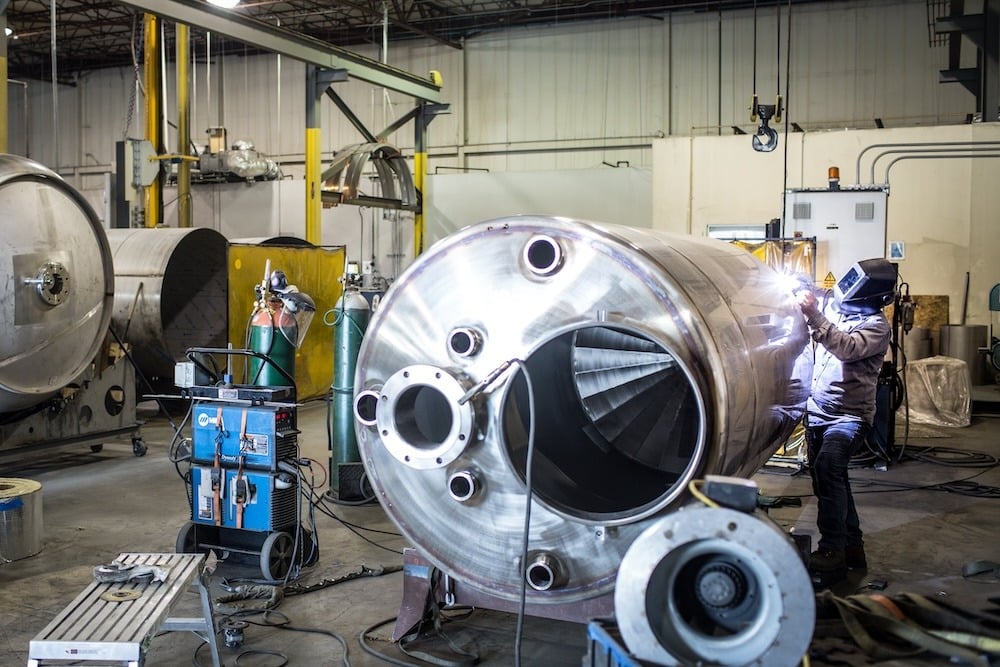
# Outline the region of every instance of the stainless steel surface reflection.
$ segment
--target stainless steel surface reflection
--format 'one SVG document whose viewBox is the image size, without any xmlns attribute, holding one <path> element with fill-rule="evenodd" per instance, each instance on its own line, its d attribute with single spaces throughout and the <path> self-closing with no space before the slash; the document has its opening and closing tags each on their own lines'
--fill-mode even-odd
<svg viewBox="0 0 1000 667">
<path fill-rule="evenodd" d="M 115 285 L 112 323 L 119 335 L 132 345 L 132 357 L 147 378 L 173 378 L 174 362 L 186 360 L 185 353 L 189 347 L 225 347 L 227 340 L 227 243 L 225 237 L 212 228 L 155 228 L 111 229 L 107 234 L 114 262 Z"/>
<path fill-rule="evenodd" d="M 529 603 L 562 603 L 610 593 L 620 561 L 631 543 L 654 518 L 672 511 L 687 499 L 687 482 L 710 473 L 748 477 L 783 443 L 802 414 L 811 373 L 807 331 L 792 295 L 780 291 L 776 274 L 742 250 L 717 241 L 561 218 L 524 216 L 488 221 L 459 231 L 425 252 L 392 286 L 372 320 L 360 354 L 356 379 L 358 440 L 367 472 L 383 506 L 408 538 L 437 567 L 489 595 L 513 601 L 519 593 L 519 555 L 526 494 L 524 474 L 530 420 L 534 420 L 533 506 L 529 546 L 557 576 L 528 588 Z M 458 483 L 474 470 L 475 491 Z M 526 377 L 530 376 L 534 402 L 530 405 Z"/>
<path fill-rule="evenodd" d="M 101 221 L 86 200 L 57 174 L 39 163 L 18 156 L 0 154 L 0 282 L 5 287 L 0 293 L 0 415 L 40 404 L 79 376 L 90 365 L 103 342 L 111 315 L 114 283 L 111 256 Z"/>
</svg>

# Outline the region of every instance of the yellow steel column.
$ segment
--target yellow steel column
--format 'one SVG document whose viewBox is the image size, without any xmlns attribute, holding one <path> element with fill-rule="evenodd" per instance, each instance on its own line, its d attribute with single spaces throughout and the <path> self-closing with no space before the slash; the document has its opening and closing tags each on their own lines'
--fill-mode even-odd
<svg viewBox="0 0 1000 667">
<path fill-rule="evenodd" d="M 155 15 L 144 14 L 144 23 L 145 133 L 145 138 L 151 143 L 155 151 L 160 152 L 160 79 L 161 73 L 160 62 L 159 21 Z M 145 193 L 145 227 L 156 227 L 160 221 L 161 184 L 158 176 L 152 184 L 147 187 Z"/>
<path fill-rule="evenodd" d="M 178 227 L 192 227 L 191 181 L 190 174 L 191 162 L 183 157 L 189 156 L 190 130 L 190 117 L 189 44 L 189 30 L 187 24 L 176 24 L 177 105 L 178 109 L 177 153 L 180 158 L 178 166 Z"/>
<path fill-rule="evenodd" d="M 421 207 L 416 211 L 414 218 L 414 257 L 420 256 L 424 249 L 424 219 L 423 208 L 426 195 L 424 190 L 427 155 L 426 150 L 414 153 L 414 184 L 415 188 L 420 194 Z"/>
<path fill-rule="evenodd" d="M 305 231 L 306 241 L 316 245 L 321 245 L 322 228 L 321 221 L 322 206 L 321 193 L 321 129 L 317 127 L 306 127 L 306 155 L 305 163 L 306 175 L 306 226 Z"/>
<path fill-rule="evenodd" d="M 305 219 L 305 241 L 321 246 L 322 229 L 321 220 L 322 207 L 321 188 L 321 129 L 319 123 L 320 97 L 317 92 L 317 66 L 307 64 L 306 89 L 306 125 L 305 148 L 305 184 L 306 190 Z"/>
<path fill-rule="evenodd" d="M 426 102 L 418 100 L 419 111 L 415 117 L 414 156 L 414 186 L 419 194 L 418 199 L 420 206 L 414 215 L 414 259 L 424 251 L 424 211 L 427 201 L 424 189 L 427 165 L 426 134 L 428 119 Z"/>
</svg>

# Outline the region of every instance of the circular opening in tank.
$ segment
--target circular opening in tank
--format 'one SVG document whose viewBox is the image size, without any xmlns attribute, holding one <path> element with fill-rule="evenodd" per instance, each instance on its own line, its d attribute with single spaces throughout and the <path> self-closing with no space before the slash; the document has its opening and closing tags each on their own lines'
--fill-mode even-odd
<svg viewBox="0 0 1000 667">
<path fill-rule="evenodd" d="M 544 591 L 551 588 L 555 580 L 552 570 L 545 563 L 534 563 L 529 566 L 526 575 L 530 586 L 535 590 Z"/>
<path fill-rule="evenodd" d="M 508 386 L 502 405 L 503 441 L 511 463 L 523 480 L 527 455 L 530 411 L 534 418 L 533 493 L 554 511 L 583 520 L 604 523 L 623 523 L 645 517 L 680 494 L 700 460 L 706 428 L 701 398 L 682 364 L 670 350 L 641 333 L 624 328 L 593 324 L 559 335 L 539 347 L 525 362 L 533 384 L 533 404 L 530 408 L 525 374 L 518 370 Z"/>
<path fill-rule="evenodd" d="M 471 473 L 467 471 L 461 471 L 452 475 L 448 481 L 448 487 L 450 496 L 455 500 L 459 502 L 465 502 L 471 499 L 475 494 L 477 490 L 477 484 L 475 476 Z"/>
<path fill-rule="evenodd" d="M 558 270 L 562 262 L 562 251 L 557 241 L 547 236 L 537 236 L 528 241 L 524 249 L 524 260 L 530 270 L 537 275 L 550 275 Z"/>
<path fill-rule="evenodd" d="M 366 391 L 358 395 L 355 400 L 355 415 L 358 421 L 367 426 L 375 425 L 377 419 L 377 408 L 379 397 L 378 393 L 371 391 Z"/>
<path fill-rule="evenodd" d="M 425 385 L 414 385 L 403 390 L 396 402 L 393 416 L 398 434 L 409 445 L 418 449 L 432 449 L 444 443 L 452 429 L 453 417 L 451 406 L 446 396 L 436 388 Z"/>
<path fill-rule="evenodd" d="M 108 389 L 104 398 L 104 406 L 108 415 L 113 416 L 117 416 L 124 410 L 126 395 L 123 388 L 117 385 Z"/>
<path fill-rule="evenodd" d="M 462 357 L 467 357 L 475 355 L 478 350 L 480 338 L 476 332 L 468 328 L 460 328 L 453 331 L 449 338 L 449 348 L 456 354 Z"/>
</svg>

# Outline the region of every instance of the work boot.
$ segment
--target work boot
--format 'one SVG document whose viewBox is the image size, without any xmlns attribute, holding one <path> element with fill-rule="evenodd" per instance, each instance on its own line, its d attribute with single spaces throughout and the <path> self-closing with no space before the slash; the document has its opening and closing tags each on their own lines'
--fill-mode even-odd
<svg viewBox="0 0 1000 667">
<path fill-rule="evenodd" d="M 846 578 L 847 572 L 847 566 L 845 560 L 845 554 L 843 550 L 835 550 L 819 549 L 811 554 L 808 566 L 808 570 L 814 585 L 817 589 L 825 588 Z"/>
<path fill-rule="evenodd" d="M 867 570 L 867 563 L 865 551 L 862 545 L 848 545 L 845 550 L 844 557 L 846 567 L 850 570 Z"/>
</svg>

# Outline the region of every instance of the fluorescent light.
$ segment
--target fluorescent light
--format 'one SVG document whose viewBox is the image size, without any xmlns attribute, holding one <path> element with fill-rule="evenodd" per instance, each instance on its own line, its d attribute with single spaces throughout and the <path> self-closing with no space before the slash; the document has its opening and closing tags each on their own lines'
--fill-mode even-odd
<svg viewBox="0 0 1000 667">
<path fill-rule="evenodd" d="M 6 25 L 5 29 L 5 33 L 7 37 L 8 37 L 12 36 L 13 32 L 12 28 Z"/>
<path fill-rule="evenodd" d="M 212 5 L 227 9 L 231 9 L 237 6 L 240 0 L 207 0 L 208 3 Z"/>
</svg>

